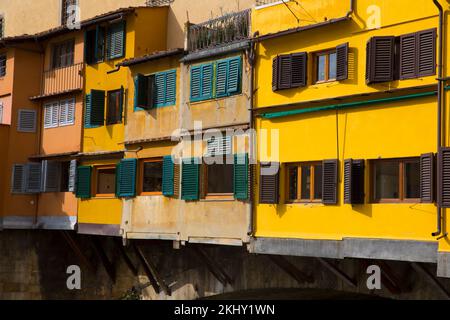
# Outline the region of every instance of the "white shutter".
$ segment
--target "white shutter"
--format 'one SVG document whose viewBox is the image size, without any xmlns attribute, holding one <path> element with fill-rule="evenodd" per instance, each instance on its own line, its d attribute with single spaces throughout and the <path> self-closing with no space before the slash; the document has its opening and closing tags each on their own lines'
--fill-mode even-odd
<svg viewBox="0 0 450 320">
<path fill-rule="evenodd" d="M 59 104 L 59 125 L 61 126 L 66 125 L 67 119 L 67 100 L 61 100 Z"/>
<path fill-rule="evenodd" d="M 18 111 L 18 123 L 17 130 L 20 132 L 28 132 L 32 133 L 36 132 L 36 110 L 22 109 Z"/>
<path fill-rule="evenodd" d="M 42 192 L 50 193 L 51 192 L 60 192 L 61 163 L 59 162 L 45 160 L 42 163 Z"/>
<path fill-rule="evenodd" d="M 213 137 L 209 140 L 207 142 L 207 156 L 227 155 L 232 153 L 232 137 L 230 136 L 224 136 L 220 137 Z"/>
<path fill-rule="evenodd" d="M 25 169 L 26 177 L 25 181 L 26 189 L 26 193 L 40 193 L 41 191 L 41 176 L 42 174 L 41 169 L 41 164 L 39 163 L 30 163 L 26 165 L 26 171 Z"/>
<path fill-rule="evenodd" d="M 11 183 L 11 191 L 13 194 L 17 194 L 24 193 L 25 191 L 25 165 L 19 164 L 15 164 L 13 167 Z"/>
<path fill-rule="evenodd" d="M 52 128 L 53 126 L 52 121 L 53 109 L 53 105 L 51 102 L 50 104 L 46 104 L 44 107 L 44 128 Z"/>
<path fill-rule="evenodd" d="M 77 165 L 77 160 L 71 160 L 70 163 L 69 172 L 69 176 L 68 191 L 71 192 L 76 192 L 76 183 Z"/>
<path fill-rule="evenodd" d="M 60 103 L 56 102 L 52 104 L 51 113 L 51 128 L 58 127 L 59 109 L 59 104 Z"/>
<path fill-rule="evenodd" d="M 75 122 L 75 99 L 71 99 L 67 100 L 68 104 L 67 105 L 67 115 L 66 124 L 69 125 L 73 125 Z"/>
</svg>

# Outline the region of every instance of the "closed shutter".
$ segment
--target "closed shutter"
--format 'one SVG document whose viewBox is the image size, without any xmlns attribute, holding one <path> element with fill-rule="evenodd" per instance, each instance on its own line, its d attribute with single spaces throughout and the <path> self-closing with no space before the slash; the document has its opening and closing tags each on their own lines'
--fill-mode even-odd
<svg viewBox="0 0 450 320">
<path fill-rule="evenodd" d="M 71 160 L 70 163 L 69 170 L 69 174 L 68 191 L 71 192 L 75 193 L 76 191 L 76 186 L 77 168 L 77 160 Z"/>
<path fill-rule="evenodd" d="M 337 195 L 338 173 L 338 160 L 324 160 L 323 163 L 323 174 L 322 176 L 323 182 L 322 186 L 323 190 L 323 204 L 337 204 Z"/>
<path fill-rule="evenodd" d="M 436 29 L 422 31 L 417 33 L 418 60 L 417 64 L 418 66 L 418 77 L 436 75 Z"/>
<path fill-rule="evenodd" d="M 85 126 L 86 128 L 90 128 L 91 127 L 91 123 L 92 105 L 92 101 L 91 94 L 89 94 L 85 96 L 85 117 L 84 115 L 85 121 Z"/>
<path fill-rule="evenodd" d="M 59 162 L 44 160 L 42 163 L 42 192 L 47 193 L 56 192 L 60 192 L 61 169 L 61 163 Z"/>
<path fill-rule="evenodd" d="M 18 111 L 18 126 L 17 131 L 22 132 L 32 133 L 36 132 L 36 111 L 34 110 L 27 110 L 23 109 Z"/>
<path fill-rule="evenodd" d="M 175 170 L 174 163 L 172 157 L 173 156 L 165 156 L 163 159 L 163 175 L 162 192 L 164 196 L 169 197 L 174 196 L 175 192 L 174 185 L 174 168 Z"/>
<path fill-rule="evenodd" d="M 441 148 L 439 154 L 439 178 L 440 189 L 439 196 L 439 203 L 441 207 L 446 208 L 450 208 L 450 148 Z"/>
<path fill-rule="evenodd" d="M 213 97 L 213 81 L 214 71 L 213 64 L 207 64 L 209 65 L 204 65 L 202 66 L 201 89 L 201 97 L 203 100 L 210 99 Z"/>
<path fill-rule="evenodd" d="M 336 79 L 339 81 L 347 80 L 348 78 L 348 66 L 349 60 L 348 62 L 349 50 L 349 45 L 350 44 L 347 43 L 340 45 L 336 48 Z"/>
<path fill-rule="evenodd" d="M 26 165 L 26 192 L 29 193 L 40 193 L 41 191 L 41 186 L 42 168 L 40 163 L 30 163 Z"/>
<path fill-rule="evenodd" d="M 192 67 L 191 70 L 191 76 L 190 83 L 191 87 L 190 94 L 190 100 L 193 101 L 197 101 L 201 99 L 201 73 L 202 75 L 201 67 Z"/>
<path fill-rule="evenodd" d="M 279 167 L 279 163 L 273 163 L 269 164 L 260 164 L 260 197 L 259 202 L 262 204 L 278 204 L 279 202 L 279 169 L 278 169 L 276 173 L 270 173 L 272 174 L 267 173 L 265 169 L 278 166 Z"/>
<path fill-rule="evenodd" d="M 406 79 L 413 78 L 417 76 L 417 47 L 416 34 L 410 34 L 406 35 L 400 36 L 400 79 Z"/>
<path fill-rule="evenodd" d="M 374 37 L 369 40 L 370 42 L 367 53 L 368 59 L 367 58 L 368 67 L 367 69 L 369 73 L 366 76 L 368 83 L 376 83 L 392 81 L 394 80 L 394 63 L 395 41 L 395 37 L 388 36 L 384 37 Z"/>
<path fill-rule="evenodd" d="M 120 197 L 136 197 L 136 186 L 137 164 L 137 159 L 125 159 L 120 162 L 120 166 L 118 167 L 117 176 L 116 175 L 117 181 L 117 195 Z"/>
<path fill-rule="evenodd" d="M 44 128 L 48 129 L 49 128 L 53 128 L 58 126 L 58 111 L 59 105 L 56 101 L 56 103 L 50 103 L 45 105 L 44 108 Z"/>
<path fill-rule="evenodd" d="M 299 87 L 303 87 L 307 85 L 307 55 L 306 51 L 301 53 L 297 53 L 291 54 L 291 88 Z"/>
<path fill-rule="evenodd" d="M 91 93 L 91 112 L 90 125 L 93 126 L 100 126 L 104 125 L 105 109 L 105 91 L 101 90 L 92 90 Z"/>
<path fill-rule="evenodd" d="M 291 55 L 284 55 L 279 57 L 280 60 L 279 65 L 280 70 L 279 75 L 279 89 L 287 89 L 291 88 L 292 76 L 292 62 Z"/>
<path fill-rule="evenodd" d="M 274 58 L 272 62 L 272 89 L 274 92 L 278 90 L 279 90 L 279 62 L 280 60 L 278 56 Z"/>
<path fill-rule="evenodd" d="M 248 169 L 249 165 L 248 154 L 238 154 L 234 156 L 234 195 L 235 199 L 240 200 L 247 200 L 249 196 L 248 192 L 249 190 L 248 185 L 249 171 Z"/>
<path fill-rule="evenodd" d="M 18 194 L 25 193 L 25 179 L 26 181 L 25 172 L 25 165 L 19 164 L 17 164 L 13 166 L 11 183 L 11 192 L 14 194 Z"/>
<path fill-rule="evenodd" d="M 429 153 L 421 155 L 420 164 L 420 197 L 422 203 L 433 203 L 434 199 L 434 164 L 435 158 L 433 153 Z"/>
<path fill-rule="evenodd" d="M 195 158 L 187 159 L 183 160 L 182 171 L 182 189 L 181 194 L 182 192 L 181 199 L 188 201 L 194 201 L 199 199 L 199 185 L 200 169 L 200 165 Z"/>
<path fill-rule="evenodd" d="M 120 58 L 124 56 L 125 46 L 125 26 L 124 22 L 120 22 L 109 26 L 107 38 L 107 55 L 108 59 L 113 59 Z"/>
<path fill-rule="evenodd" d="M 235 94 L 240 93 L 241 89 L 241 85 L 242 65 L 242 61 L 241 56 L 229 59 L 228 64 L 228 72 L 227 87 L 227 91 L 228 95 L 232 95 Z"/>
<path fill-rule="evenodd" d="M 223 60 L 225 61 L 221 61 L 217 62 L 216 75 L 216 96 L 219 97 L 223 97 L 227 96 L 227 92 L 228 72 L 228 64 L 229 64 L 227 60 Z"/>
<path fill-rule="evenodd" d="M 155 99 L 155 106 L 157 107 L 161 107 L 165 105 L 166 101 L 166 76 L 164 73 L 160 73 L 155 75 L 155 91 L 154 95 Z"/>
<path fill-rule="evenodd" d="M 176 103 L 176 72 L 177 71 L 173 70 L 166 73 L 166 94 L 165 105 L 169 106 L 177 104 Z"/>
<path fill-rule="evenodd" d="M 344 204 L 364 204 L 364 199 L 365 195 L 364 188 L 364 160 L 357 160 L 349 159 L 344 161 Z"/>
<path fill-rule="evenodd" d="M 58 124 L 61 126 L 62 126 L 66 125 L 67 119 L 68 105 L 67 100 L 64 100 L 60 102 L 58 106 L 59 114 Z"/>
<path fill-rule="evenodd" d="M 81 166 L 77 168 L 76 183 L 76 194 L 77 198 L 86 199 L 90 198 L 91 196 L 91 179 L 92 167 L 90 166 Z"/>
</svg>

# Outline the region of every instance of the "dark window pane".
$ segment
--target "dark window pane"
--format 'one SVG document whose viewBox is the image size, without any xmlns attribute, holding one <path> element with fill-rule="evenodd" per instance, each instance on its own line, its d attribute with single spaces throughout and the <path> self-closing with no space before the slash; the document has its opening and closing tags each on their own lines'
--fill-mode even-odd
<svg viewBox="0 0 450 320">
<path fill-rule="evenodd" d="M 308 164 L 308 166 L 302 166 L 301 177 L 301 199 L 304 200 L 310 200 L 311 196 L 311 168 Z"/>
<path fill-rule="evenodd" d="M 100 169 L 99 171 L 98 169 L 97 186 L 97 194 L 115 194 L 116 178 L 115 180 L 116 170 L 114 169 Z"/>
<path fill-rule="evenodd" d="M 298 168 L 296 167 L 290 167 L 289 170 L 289 200 L 297 200 L 298 180 Z"/>
<path fill-rule="evenodd" d="M 337 59 L 336 61 L 337 56 L 336 53 L 331 53 L 329 56 L 329 79 L 336 79 L 337 71 Z"/>
<path fill-rule="evenodd" d="M 321 55 L 323 56 L 318 56 L 317 61 L 317 73 L 318 71 L 317 77 L 317 81 L 325 81 L 326 79 L 326 55 Z"/>
<path fill-rule="evenodd" d="M 61 165 L 61 178 L 60 187 L 61 185 L 60 191 L 63 192 L 68 192 L 69 190 L 69 174 L 70 162 L 62 162 Z"/>
<path fill-rule="evenodd" d="M 145 162 L 143 166 L 143 192 L 162 192 L 162 178 L 163 162 Z"/>
<path fill-rule="evenodd" d="M 67 67 L 73 65 L 74 61 L 74 42 L 75 41 L 71 40 L 66 42 L 54 45 L 52 55 L 52 67 L 55 68 Z"/>
<path fill-rule="evenodd" d="M 120 105 L 121 93 L 120 89 L 119 91 L 116 91 L 108 92 L 108 108 L 107 113 L 108 115 L 107 120 L 107 124 L 111 125 L 112 124 L 116 124 L 121 122 L 122 120 L 122 111 Z"/>
<path fill-rule="evenodd" d="M 314 198 L 315 200 L 319 200 L 322 199 L 322 182 L 323 166 L 321 165 L 316 165 L 314 168 Z"/>
<path fill-rule="evenodd" d="M 418 159 L 417 161 L 405 163 L 405 198 L 410 199 L 416 199 L 420 198 L 420 164 Z"/>
<path fill-rule="evenodd" d="M 233 165 L 227 164 L 212 164 L 207 166 L 208 172 L 208 187 L 207 185 L 208 194 L 231 194 L 234 190 L 233 186 L 234 176 Z"/>
<path fill-rule="evenodd" d="M 375 197 L 377 199 L 399 199 L 399 164 L 396 162 L 379 162 L 375 164 L 375 186 L 376 184 Z"/>
</svg>

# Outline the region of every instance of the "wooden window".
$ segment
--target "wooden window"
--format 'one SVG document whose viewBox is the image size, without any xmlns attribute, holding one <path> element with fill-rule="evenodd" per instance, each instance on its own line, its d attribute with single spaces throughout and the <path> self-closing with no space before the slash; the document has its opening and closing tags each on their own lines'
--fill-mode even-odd
<svg viewBox="0 0 450 320">
<path fill-rule="evenodd" d="M 71 9 L 70 6 L 73 6 L 78 4 L 78 1 L 76 0 L 62 0 L 61 7 L 61 24 L 62 26 L 66 26 L 68 22 L 68 19 L 72 13 L 73 10 L 69 10 Z"/>
<path fill-rule="evenodd" d="M 94 187 L 96 197 L 114 197 L 116 193 L 116 166 L 104 166 L 100 167 L 96 167 L 95 170 L 94 183 L 95 189 Z"/>
<path fill-rule="evenodd" d="M 407 79 L 435 75 L 436 73 L 436 29 L 433 29 L 400 36 L 399 39 L 400 44 L 399 47 L 400 79 Z"/>
<path fill-rule="evenodd" d="M 279 204 L 279 192 L 280 188 L 279 181 L 280 181 L 279 176 L 280 163 L 273 162 L 271 163 L 260 163 L 260 178 L 259 185 L 260 183 L 259 198 L 259 203 L 264 204 Z"/>
<path fill-rule="evenodd" d="M 105 101 L 105 91 L 99 90 L 91 90 L 90 94 L 86 95 L 85 102 L 85 128 L 91 128 L 98 127 L 104 125 Z"/>
<path fill-rule="evenodd" d="M 223 157 L 222 163 L 204 164 L 204 193 L 206 199 L 221 198 L 225 197 L 228 198 L 234 196 L 234 163 L 228 164 L 227 161 L 227 157 Z"/>
<path fill-rule="evenodd" d="M 108 91 L 107 96 L 108 105 L 107 108 L 107 125 L 111 125 L 115 124 L 122 123 L 123 103 L 123 89 L 119 89 L 121 90 Z"/>
<path fill-rule="evenodd" d="M 399 159 L 377 160 L 372 161 L 371 165 L 372 171 L 372 201 L 376 203 L 403 202 L 420 202 L 420 158 L 409 158 L 407 159 Z"/>
<path fill-rule="evenodd" d="M 68 67 L 74 65 L 74 40 L 72 39 L 67 41 L 54 45 L 52 51 L 52 69 Z"/>
<path fill-rule="evenodd" d="M 47 129 L 51 128 L 55 128 L 59 126 L 64 126 L 73 125 L 75 121 L 75 100 L 76 99 L 72 98 L 59 101 L 48 103 L 44 105 L 44 128 Z"/>
<path fill-rule="evenodd" d="M 366 68 L 366 81 L 368 84 L 386 82 L 394 80 L 395 60 L 395 46 L 396 38 L 392 36 L 384 36 L 382 37 L 374 37 L 369 40 L 367 44 L 366 55 L 367 55 Z"/>
<path fill-rule="evenodd" d="M 0 55 L 0 77 L 2 77 L 6 76 L 6 66 L 7 58 L 6 54 L 2 54 L 4 55 Z"/>
<path fill-rule="evenodd" d="M 163 158 L 158 158 L 156 159 L 148 159 L 140 161 L 140 194 L 145 196 L 146 195 L 162 195 L 163 187 Z"/>
<path fill-rule="evenodd" d="M 328 82 L 332 81 L 336 81 L 337 77 L 337 55 L 336 50 L 331 50 L 329 51 L 321 52 L 315 54 L 315 82 L 318 83 Z"/>
<path fill-rule="evenodd" d="M 287 165 L 287 181 L 288 185 L 287 188 L 288 192 L 287 197 L 288 202 L 321 202 L 323 196 L 322 194 L 323 168 L 322 162 L 312 162 L 308 163 L 292 164 Z"/>
</svg>

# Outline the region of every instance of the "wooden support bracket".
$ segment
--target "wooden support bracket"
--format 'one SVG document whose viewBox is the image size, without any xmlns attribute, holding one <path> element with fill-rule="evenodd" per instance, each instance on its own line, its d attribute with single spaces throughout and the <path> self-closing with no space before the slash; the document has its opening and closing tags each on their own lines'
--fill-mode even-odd
<svg viewBox="0 0 450 320">
<path fill-rule="evenodd" d="M 114 266 L 107 256 L 102 246 L 98 237 L 94 236 L 91 237 L 93 245 L 93 246 L 103 266 L 109 277 L 113 284 L 116 280 L 116 271 Z"/>
<path fill-rule="evenodd" d="M 138 275 L 138 270 L 135 266 L 130 257 L 127 253 L 124 246 L 123 245 L 121 240 L 119 239 L 116 240 L 115 243 L 119 250 L 121 254 L 121 255 L 125 262 L 128 268 L 132 273 L 133 275 L 137 277 Z"/>
<path fill-rule="evenodd" d="M 402 290 L 400 285 L 396 276 L 390 272 L 390 268 L 383 268 L 383 266 L 387 267 L 386 266 L 383 261 L 361 260 L 360 260 L 362 265 L 364 269 L 364 273 L 362 274 L 366 275 L 365 269 L 366 270 L 371 265 L 376 265 L 380 267 L 381 271 L 381 282 L 383 286 L 384 287 L 390 292 L 397 295 L 402 293 Z"/>
<path fill-rule="evenodd" d="M 305 273 L 299 269 L 285 258 L 285 257 L 277 255 L 267 255 L 267 257 L 281 269 L 284 271 L 293 278 L 300 284 L 305 282 L 310 283 L 314 282 L 314 277 Z"/>
<path fill-rule="evenodd" d="M 61 231 L 61 234 L 65 240 L 74 252 L 80 261 L 82 265 L 86 266 L 91 272 L 95 274 L 97 270 L 90 260 L 84 253 L 84 252 L 80 247 L 77 242 L 73 232 L 65 231 Z"/>
<path fill-rule="evenodd" d="M 435 286 L 446 298 L 446 299 L 450 300 L 450 294 L 449 292 L 439 281 L 423 264 L 419 263 L 412 263 L 412 266 L 416 272 L 423 275 L 427 279 L 429 283 Z"/>
<path fill-rule="evenodd" d="M 318 261 L 329 270 L 345 283 L 350 286 L 354 288 L 358 287 L 357 286 L 357 282 L 340 269 L 334 264 L 322 258 L 317 258 Z"/>
<path fill-rule="evenodd" d="M 208 269 L 218 281 L 222 283 L 222 285 L 226 286 L 228 284 L 232 285 L 233 284 L 233 280 L 231 278 L 214 259 L 213 259 L 199 246 L 192 246 L 193 250 L 206 265 Z"/>
</svg>

